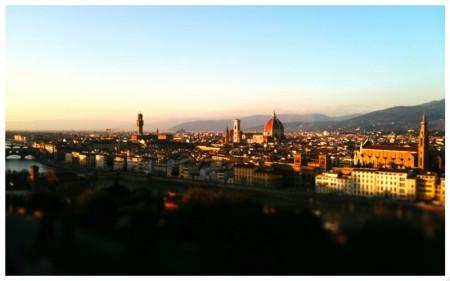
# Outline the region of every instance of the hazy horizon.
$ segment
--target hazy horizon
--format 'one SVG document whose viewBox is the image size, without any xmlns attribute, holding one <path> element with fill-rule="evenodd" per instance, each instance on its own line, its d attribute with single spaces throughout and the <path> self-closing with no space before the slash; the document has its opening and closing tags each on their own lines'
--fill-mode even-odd
<svg viewBox="0 0 450 281">
<path fill-rule="evenodd" d="M 143 111 L 146 131 L 165 130 L 179 123 L 196 120 L 224 119 L 270 113 L 274 110 L 279 114 L 302 114 L 319 113 L 331 116 L 337 116 L 374 111 L 394 106 L 416 105 L 444 98 L 444 8 L 439 6 L 250 6 L 176 6 L 8 6 L 6 10 L 6 130 L 38 129 L 70 130 L 76 128 L 103 130 L 107 128 L 134 129 L 137 112 Z"/>
<path fill-rule="evenodd" d="M 31 130 L 64 130 L 71 131 L 72 126 L 76 130 L 96 130 L 103 131 L 107 129 L 126 130 L 135 130 L 136 126 L 135 123 L 137 118 L 137 114 L 136 112 L 134 119 L 126 121 L 122 120 L 91 120 L 87 119 L 69 120 L 37 120 L 21 122 L 20 121 L 16 122 L 7 122 L 6 130 L 11 131 L 18 131 L 22 130 L 26 131 Z M 167 130 L 176 125 L 186 122 L 205 120 L 225 120 L 223 119 L 231 120 L 235 118 L 244 118 L 254 115 L 239 116 L 225 116 L 213 118 L 203 118 L 175 119 L 161 120 L 155 123 L 154 121 L 150 120 L 151 124 L 147 124 L 144 112 L 144 131 Z M 331 116 L 328 117 L 338 117 L 356 114 L 365 114 L 363 113 L 350 113 L 350 114 Z M 97 124 L 86 126 L 86 122 L 94 122 Z M 284 114 L 276 114 L 282 116 L 292 114 L 298 114 L 296 113 L 288 113 Z M 262 113 L 257 115 L 265 115 L 270 116 L 271 113 Z M 310 113 L 313 114 L 324 114 L 322 113 Z M 41 126 L 40 123 L 47 123 Z M 51 126 L 47 125 L 51 122 Z"/>
<path fill-rule="evenodd" d="M 36 120 L 25 122 L 18 122 L 11 124 L 11 122 L 6 121 L 6 131 L 104 131 L 108 129 L 118 132 L 123 131 L 135 131 L 136 127 L 135 123 L 137 118 L 137 112 L 134 117 L 129 120 L 90 120 L 86 119 L 72 120 Z M 142 112 L 144 119 L 144 132 L 155 132 L 156 130 L 167 131 L 173 127 L 182 123 L 197 121 L 207 121 L 230 120 L 237 118 L 243 119 L 243 118 L 261 115 L 270 116 L 271 114 L 267 113 L 239 116 L 223 116 L 215 118 L 205 118 L 173 119 L 161 120 L 157 122 L 150 120 L 150 124 L 146 120 L 146 116 L 144 112 Z M 304 113 L 305 115 L 310 114 L 314 114 L 325 115 L 329 117 L 334 118 L 356 115 L 363 115 L 374 111 L 387 109 L 386 107 L 367 112 L 351 113 L 340 115 L 329 115 L 325 113 L 318 112 L 308 113 Z M 304 115 L 301 113 L 277 113 L 277 115 L 283 122 L 283 116 L 290 115 Z M 393 107 L 400 106 L 405 106 L 403 105 L 396 105 Z M 430 102 L 434 102 L 439 100 L 428 101 Z"/>
</svg>

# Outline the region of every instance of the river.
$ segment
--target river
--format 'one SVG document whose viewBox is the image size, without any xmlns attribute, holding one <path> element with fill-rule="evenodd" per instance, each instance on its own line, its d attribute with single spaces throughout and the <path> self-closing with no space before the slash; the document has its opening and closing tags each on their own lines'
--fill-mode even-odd
<svg viewBox="0 0 450 281">
<path fill-rule="evenodd" d="M 16 155 L 11 155 L 13 156 L 8 156 L 8 157 L 5 162 L 5 171 L 14 171 L 19 172 L 24 170 L 28 171 L 31 166 L 35 165 L 39 167 L 39 172 L 41 173 L 45 173 L 48 171 L 48 167 L 32 159 L 24 158 L 26 159 L 20 159 L 20 157 Z M 9 141 L 6 141 L 5 144 L 6 146 L 10 146 L 13 144 Z"/>
<path fill-rule="evenodd" d="M 28 171 L 31 166 L 35 165 L 39 167 L 39 172 L 42 173 L 46 173 L 47 171 L 47 166 L 44 165 L 34 160 L 25 159 L 21 160 L 20 158 L 18 159 L 11 159 L 12 157 L 8 158 L 10 159 L 6 159 L 5 166 L 5 170 L 20 172 L 20 171 L 24 170 Z"/>
</svg>

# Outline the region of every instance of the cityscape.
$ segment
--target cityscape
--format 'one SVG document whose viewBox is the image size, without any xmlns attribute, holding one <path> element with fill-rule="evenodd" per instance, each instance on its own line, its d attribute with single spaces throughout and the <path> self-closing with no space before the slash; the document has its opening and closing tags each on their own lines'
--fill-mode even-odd
<svg viewBox="0 0 450 281">
<path fill-rule="evenodd" d="M 377 97 L 349 96 L 318 95 L 317 100 L 294 94 L 265 94 L 247 89 L 248 94 L 230 94 L 231 103 L 221 103 L 222 96 L 186 93 L 168 94 L 174 102 L 164 102 L 164 94 L 136 94 L 132 90 L 116 102 L 114 94 L 107 98 L 100 94 L 84 101 L 86 105 L 70 103 L 50 92 L 85 86 L 63 79 L 48 88 L 45 83 L 35 83 L 35 78 L 14 76 L 30 51 L 20 47 L 26 38 L 40 46 L 49 46 L 49 59 L 54 55 L 51 33 L 74 27 L 62 20 L 62 26 L 34 38 L 34 23 L 71 18 L 75 22 L 76 14 L 94 18 L 94 28 L 113 28 L 107 15 L 144 17 L 139 24 L 152 22 L 166 23 L 176 15 L 191 26 L 186 30 L 197 48 L 213 43 L 205 39 L 203 20 L 209 20 L 213 29 L 217 22 L 202 12 L 207 9 L 218 17 L 235 17 L 243 26 L 243 33 L 261 29 L 250 20 L 241 18 L 248 11 L 272 15 L 266 28 L 286 29 L 285 36 L 294 36 L 282 19 L 290 18 L 289 26 L 296 22 L 297 14 L 331 12 L 339 23 L 364 14 L 373 19 L 391 12 L 399 13 L 393 22 L 414 20 L 420 27 L 400 34 L 413 34 L 417 30 L 443 28 L 440 21 L 429 27 L 428 17 L 441 19 L 443 7 L 398 7 L 382 8 L 278 7 L 215 7 L 150 7 L 132 8 L 28 7 L 7 8 L 7 39 L 11 47 L 9 66 L 11 78 L 7 88 L 5 150 L 6 275 L 377 275 L 445 275 L 445 96 L 443 90 L 443 73 L 429 83 L 438 85 L 427 94 L 393 97 L 399 86 L 390 93 L 388 87 Z M 155 32 L 151 45 L 164 56 L 165 52 L 159 46 L 177 49 L 167 34 Z M 168 66 L 157 63 L 163 73 L 173 63 L 184 64 L 190 55 L 166 58 Z M 68 72 L 75 73 L 75 61 L 84 58 L 70 58 L 68 49 L 67 58 L 58 57 L 58 66 L 67 60 Z M 436 58 L 430 55 L 430 61 L 440 62 L 442 33 L 436 32 Z M 127 79 L 110 79 L 105 91 L 112 91 Z M 131 51 L 108 50 L 107 58 L 112 55 L 138 56 Z M 95 125 L 96 116 L 108 111 L 111 119 Z M 235 23 L 218 20 L 220 27 L 239 30 Z M 93 58 L 85 67 L 102 67 L 101 58 Z M 223 34 L 231 42 L 248 42 L 234 34 Z M 408 82 L 417 74 L 407 66 L 403 72 Z M 165 87 L 182 91 L 183 85 L 167 82 Z M 58 117 L 47 125 L 44 121 L 52 114 Z M 224 52 L 243 52 L 238 45 Z M 29 97 L 31 106 L 22 105 L 23 97 Z M 274 43 L 266 48 L 274 53 L 278 46 Z M 84 49 L 84 36 L 80 36 L 79 48 Z M 301 105 L 297 110 L 290 110 L 292 102 Z M 190 44 L 185 43 L 186 53 L 192 52 Z M 155 84 L 166 77 L 156 75 Z M 69 120 L 78 120 L 74 130 Z M 32 14 L 29 22 L 19 21 Z M 45 55 L 28 63 L 38 63 Z M 99 79 L 88 75 L 79 79 Z M 210 54 L 205 50 L 204 64 Z M 202 67 L 193 66 L 192 74 Z M 85 26 L 79 28 L 91 36 Z M 216 60 L 214 50 L 209 60 Z"/>
</svg>

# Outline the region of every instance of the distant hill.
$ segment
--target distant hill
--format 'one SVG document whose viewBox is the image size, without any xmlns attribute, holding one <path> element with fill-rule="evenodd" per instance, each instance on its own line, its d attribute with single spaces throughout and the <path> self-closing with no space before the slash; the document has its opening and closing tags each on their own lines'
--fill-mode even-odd
<svg viewBox="0 0 450 281">
<path fill-rule="evenodd" d="M 415 106 L 399 106 L 376 111 L 365 114 L 342 121 L 308 122 L 290 122 L 284 124 L 286 130 L 334 130 L 338 129 L 347 130 L 354 130 L 358 128 L 362 130 L 379 131 L 404 131 L 410 129 L 418 129 L 423 112 L 426 112 L 429 130 L 445 130 L 445 99 L 434 101 Z"/>
<path fill-rule="evenodd" d="M 418 129 L 423 112 L 426 112 L 429 130 L 445 130 L 445 99 L 437 101 L 434 101 L 414 106 L 398 106 L 363 114 L 354 114 L 336 117 L 330 117 L 324 114 L 283 114 L 277 115 L 284 125 L 286 131 L 309 130 L 354 130 L 356 129 L 374 131 L 404 131 L 410 129 Z M 227 120 L 203 120 L 187 122 L 179 124 L 168 130 L 174 131 L 184 129 L 187 131 L 224 131 L 228 125 L 228 128 L 232 129 L 232 119 Z M 247 117 L 241 118 L 241 128 L 245 131 L 262 131 L 264 123 L 271 115 L 253 115 Z"/>
<path fill-rule="evenodd" d="M 171 131 L 176 131 L 182 129 L 189 131 L 224 131 L 228 125 L 231 130 L 232 126 L 232 119 L 224 119 L 222 120 L 201 120 L 181 123 L 169 129 Z M 283 123 L 300 122 L 310 123 L 330 121 L 336 121 L 345 120 L 357 116 L 358 114 L 347 115 L 336 117 L 332 117 L 322 114 L 277 114 L 277 116 Z M 271 115 L 254 115 L 241 118 L 240 117 L 242 130 L 255 131 L 261 131 L 264 123 L 269 119 Z"/>
<path fill-rule="evenodd" d="M 331 118 L 334 120 L 332 121 L 342 121 L 357 117 L 357 116 L 361 116 L 363 114 L 348 114 L 350 115 L 345 115 Z"/>
</svg>

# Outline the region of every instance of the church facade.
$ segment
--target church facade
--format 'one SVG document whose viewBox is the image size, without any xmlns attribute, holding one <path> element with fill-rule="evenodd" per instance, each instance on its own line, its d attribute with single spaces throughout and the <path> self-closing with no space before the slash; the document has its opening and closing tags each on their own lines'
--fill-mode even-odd
<svg viewBox="0 0 450 281">
<path fill-rule="evenodd" d="M 397 168 L 411 168 L 428 169 L 428 136 L 426 116 L 424 112 L 420 126 L 419 138 L 418 145 L 414 146 L 406 146 L 384 145 L 373 144 L 368 140 L 361 144 L 360 149 L 354 152 L 354 165 L 356 166 L 382 168 L 382 167 Z"/>
</svg>

